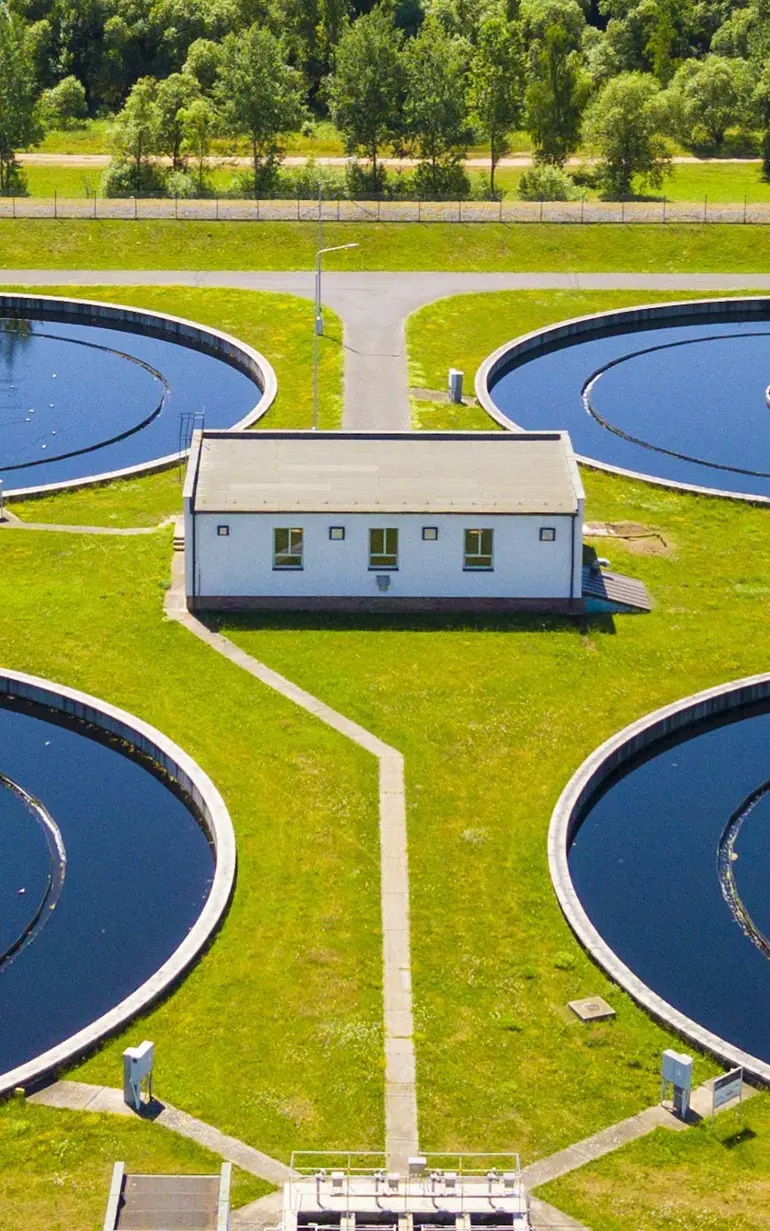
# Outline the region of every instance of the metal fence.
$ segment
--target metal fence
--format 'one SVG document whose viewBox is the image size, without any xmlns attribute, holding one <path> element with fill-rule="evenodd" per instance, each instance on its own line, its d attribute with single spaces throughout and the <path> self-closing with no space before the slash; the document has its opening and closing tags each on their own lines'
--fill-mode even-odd
<svg viewBox="0 0 770 1231">
<path fill-rule="evenodd" d="M 323 221 L 396 223 L 405 222 L 602 224 L 606 223 L 651 224 L 696 223 L 764 225 L 770 223 L 770 203 L 754 203 L 710 204 L 706 197 L 701 202 L 638 201 L 605 202 L 585 199 L 568 202 L 528 202 L 515 200 L 407 201 L 388 199 L 360 200 L 325 200 L 322 205 Z M 127 199 L 81 198 L 61 198 L 56 195 L 52 198 L 0 198 L 0 218 L 140 220 L 176 219 L 180 221 L 315 221 L 318 217 L 318 202 L 305 199 L 236 200 L 217 197 L 202 199 L 132 198 Z"/>
</svg>

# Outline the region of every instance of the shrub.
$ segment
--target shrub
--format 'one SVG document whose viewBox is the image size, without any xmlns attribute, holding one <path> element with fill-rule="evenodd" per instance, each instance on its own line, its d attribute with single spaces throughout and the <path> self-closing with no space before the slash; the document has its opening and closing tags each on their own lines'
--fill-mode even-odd
<svg viewBox="0 0 770 1231">
<path fill-rule="evenodd" d="M 567 201 L 576 199 L 580 194 L 573 178 L 559 167 L 547 164 L 538 164 L 524 172 L 519 181 L 518 194 L 521 199 L 531 201 Z"/>
<path fill-rule="evenodd" d="M 466 198 L 470 191 L 470 181 L 462 165 L 454 161 L 434 164 L 422 161 L 415 170 L 413 180 L 414 192 L 419 199 L 426 200 L 436 199 L 457 200 Z"/>
<path fill-rule="evenodd" d="M 139 170 L 134 162 L 121 159 L 113 159 L 103 173 L 100 183 L 100 195 L 106 198 L 124 198 L 138 196 L 167 196 L 166 183 L 168 176 L 162 167 L 149 161 L 143 162 Z"/>
<path fill-rule="evenodd" d="M 85 89 L 79 80 L 72 74 L 63 79 L 54 87 L 43 92 L 41 99 L 41 108 L 46 121 L 51 127 L 62 129 L 74 128 L 88 117 Z"/>
</svg>

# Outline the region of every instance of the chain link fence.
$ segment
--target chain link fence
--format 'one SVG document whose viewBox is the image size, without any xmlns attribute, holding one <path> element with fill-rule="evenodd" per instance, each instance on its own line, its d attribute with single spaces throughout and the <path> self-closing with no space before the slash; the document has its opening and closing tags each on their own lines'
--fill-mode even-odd
<svg viewBox="0 0 770 1231">
<path fill-rule="evenodd" d="M 707 197 L 699 202 L 643 201 L 607 202 L 584 199 L 567 202 L 528 202 L 515 200 L 409 201 L 388 198 L 365 200 L 325 200 L 322 204 L 323 221 L 398 223 L 406 222 L 608 224 L 653 224 L 696 223 L 764 225 L 770 223 L 770 203 L 710 204 Z M 224 196 L 201 199 L 141 198 L 117 199 L 96 198 L 63 198 L 56 196 L 52 198 L 0 198 L 0 219 L 65 219 L 219 221 L 315 221 L 318 217 L 318 202 L 305 199 L 234 200 Z"/>
</svg>

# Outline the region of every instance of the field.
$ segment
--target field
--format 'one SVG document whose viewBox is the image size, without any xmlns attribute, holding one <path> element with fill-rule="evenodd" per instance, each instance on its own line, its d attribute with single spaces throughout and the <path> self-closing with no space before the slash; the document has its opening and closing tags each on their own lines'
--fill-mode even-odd
<svg viewBox="0 0 770 1231">
<path fill-rule="evenodd" d="M 659 1128 L 654 1134 L 540 1189 L 538 1195 L 590 1225 L 593 1231 L 740 1231 L 766 1231 L 770 1224 L 770 1204 L 768 1200 L 768 1176 L 770 1172 L 770 1100 L 766 1095 L 752 1100 L 744 1109 L 726 1112 L 712 1125 L 706 1120 L 697 1129 L 678 1135 Z"/>
<path fill-rule="evenodd" d="M 125 1161 L 128 1173 L 177 1173 L 218 1174 L 222 1159 L 202 1147 L 153 1124 L 109 1115 L 86 1115 L 11 1101 L 0 1104 L 0 1231 L 101 1231 L 114 1161 Z M 244 1204 L 268 1192 L 270 1186 L 234 1168 L 232 1187 L 233 1207 Z"/>
<path fill-rule="evenodd" d="M 709 204 L 749 202 L 748 204 L 770 202 L 770 182 L 763 178 L 761 162 L 693 162 L 676 164 L 673 175 L 666 180 L 662 188 L 651 193 L 639 181 L 635 188 L 640 197 L 659 200 L 665 196 L 668 201 L 701 202 L 707 197 Z M 31 164 L 24 167 L 29 196 L 49 199 L 56 193 L 61 199 L 92 197 L 99 192 L 101 168 L 43 164 Z M 496 171 L 496 186 L 509 198 L 516 198 L 522 168 L 502 166 Z M 222 193 L 232 193 L 234 171 L 224 163 L 211 169 L 206 180 L 212 190 Z M 473 167 L 468 172 L 472 184 L 477 187 L 489 179 L 489 171 Z M 599 199 L 600 193 L 590 186 L 583 189 L 587 201 Z"/>
<path fill-rule="evenodd" d="M 676 494 L 586 471 L 588 519 L 639 522 L 661 535 L 661 548 L 644 554 L 613 541 L 612 565 L 646 581 L 656 603 L 650 616 L 585 618 L 223 619 L 216 624 L 244 648 L 401 750 L 406 759 L 420 1135 L 424 1149 L 518 1149 L 527 1163 L 657 1101 L 660 1051 L 678 1041 L 651 1021 L 589 961 L 560 917 L 547 874 L 545 836 L 554 799 L 578 764 L 607 735 L 654 707 L 703 687 L 766 668 L 770 617 L 770 519 L 762 509 Z M 246 676 L 161 616 L 171 549 L 167 529 L 146 537 L 109 539 L 62 534 L 0 532 L 3 663 L 95 692 L 152 721 L 192 753 L 217 782 L 230 808 L 239 842 L 239 880 L 233 907 L 211 951 L 170 998 L 73 1072 L 84 1080 L 118 1084 L 122 1047 L 144 1036 L 157 1042 L 158 1095 L 270 1152 L 286 1158 L 291 1148 L 381 1147 L 383 1094 L 375 766 L 364 753 Z M 658 1231 L 643 1186 L 655 1167 L 692 1191 L 681 1225 L 711 1231 L 744 1231 L 744 1224 L 708 1222 L 702 1211 L 707 1174 L 729 1195 L 744 1167 L 762 1176 L 770 1118 L 759 1099 L 746 1110 L 753 1137 L 732 1151 L 701 1134 L 653 1139 L 541 1194 L 602 1231 L 628 1226 Z M 474 305 L 450 300 L 415 316 L 409 326 L 410 381 L 439 388 L 449 361 L 471 371 L 493 344 L 549 320 L 641 300 L 642 295 L 531 292 Z M 22 507 L 23 516 L 82 524 L 152 524 L 177 495 L 169 475 Z M 230 293 L 218 306 L 209 292 L 111 288 L 99 294 L 161 307 L 170 294 L 176 311 L 205 320 L 204 296 L 217 323 L 253 341 L 275 360 L 255 295 Z M 420 402 L 415 408 L 420 427 L 486 426 L 478 411 Z M 583 1026 L 566 1008 L 568 999 L 603 994 L 618 1012 L 614 1022 Z M 696 1057 L 696 1081 L 716 1071 L 711 1060 Z M 338 390 L 339 368 L 326 370 L 327 389 Z M 296 372 L 297 391 L 307 387 L 307 363 Z"/>
<path fill-rule="evenodd" d="M 574 226 L 518 224 L 429 224 L 325 223 L 324 242 L 329 245 L 357 243 L 357 248 L 329 254 L 324 267 L 333 270 L 424 270 L 545 272 L 714 272 L 747 273 L 770 271 L 770 228 L 720 225 L 628 225 Z M 0 220 L 0 248 L 6 269 L 310 270 L 314 267 L 317 233 L 315 223 L 219 223 L 160 221 L 115 222 L 103 221 Z"/>
</svg>

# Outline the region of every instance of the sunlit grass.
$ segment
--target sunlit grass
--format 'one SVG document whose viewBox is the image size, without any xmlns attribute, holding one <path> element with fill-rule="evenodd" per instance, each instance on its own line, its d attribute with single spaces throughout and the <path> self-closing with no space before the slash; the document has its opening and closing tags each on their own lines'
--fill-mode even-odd
<svg viewBox="0 0 770 1231">
<path fill-rule="evenodd" d="M 113 1115 L 82 1113 L 36 1106 L 15 1099 L 0 1105 L 0 1231 L 101 1231 L 114 1161 L 125 1161 L 127 1173 L 150 1174 L 219 1174 L 222 1158 L 175 1133 L 150 1123 Z M 270 1191 L 269 1185 L 234 1167 L 232 1179 L 232 1204 L 236 1208 Z"/>
<path fill-rule="evenodd" d="M 272 363 L 278 379 L 278 397 L 259 424 L 260 428 L 293 428 L 310 426 L 312 419 L 312 389 L 313 327 L 311 302 L 293 296 L 249 291 L 171 287 L 54 287 L 17 288 L 25 292 L 82 297 L 137 306 L 186 317 L 228 332 L 257 348 Z M 168 516 L 181 512 L 181 476 L 176 468 L 157 475 L 11 505 L 14 513 L 26 520 L 123 527 L 156 525 Z M 332 311 L 325 309 L 325 335 L 321 342 L 319 373 L 319 419 L 322 426 L 339 428 L 342 411 L 342 372 L 341 323 Z"/>
</svg>

